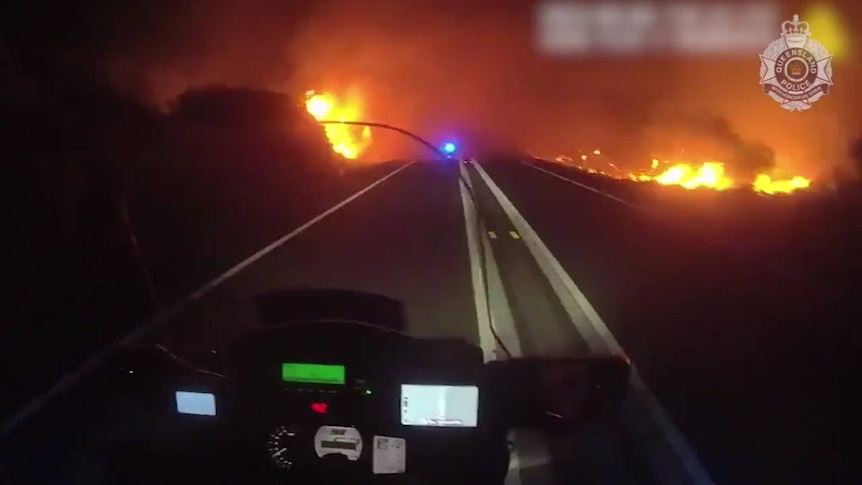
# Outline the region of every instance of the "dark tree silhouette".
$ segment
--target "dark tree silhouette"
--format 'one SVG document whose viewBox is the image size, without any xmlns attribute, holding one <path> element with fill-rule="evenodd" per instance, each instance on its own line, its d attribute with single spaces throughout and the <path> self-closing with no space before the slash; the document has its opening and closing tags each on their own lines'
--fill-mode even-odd
<svg viewBox="0 0 862 485">
<path fill-rule="evenodd" d="M 178 97 L 174 105 L 173 114 L 185 120 L 201 123 L 224 125 L 237 129 L 257 129 L 265 127 L 284 126 L 289 112 L 287 108 L 289 103 L 285 96 L 273 92 L 244 88 L 234 88 L 219 86 L 212 86 L 187 91 Z"/>
</svg>

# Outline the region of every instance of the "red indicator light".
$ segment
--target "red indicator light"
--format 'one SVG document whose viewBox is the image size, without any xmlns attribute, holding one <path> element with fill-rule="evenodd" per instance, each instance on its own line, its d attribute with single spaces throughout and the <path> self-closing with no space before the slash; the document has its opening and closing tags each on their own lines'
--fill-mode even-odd
<svg viewBox="0 0 862 485">
<path fill-rule="evenodd" d="M 324 402 L 313 402 L 310 406 L 311 410 L 316 413 L 323 414 L 327 414 L 328 404 Z"/>
</svg>

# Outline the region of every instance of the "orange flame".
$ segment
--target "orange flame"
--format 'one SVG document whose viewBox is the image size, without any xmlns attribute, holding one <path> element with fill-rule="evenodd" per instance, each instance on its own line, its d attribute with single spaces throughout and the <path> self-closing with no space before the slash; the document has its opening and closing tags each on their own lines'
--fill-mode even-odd
<svg viewBox="0 0 862 485">
<path fill-rule="evenodd" d="M 318 93 L 314 91 L 306 91 L 305 107 L 308 113 L 318 121 L 361 121 L 362 107 L 358 100 L 354 98 L 343 101 L 328 93 Z M 370 128 L 344 125 L 328 124 L 323 127 L 327 137 L 335 152 L 348 159 L 355 159 L 370 146 L 372 137 Z"/>
<path fill-rule="evenodd" d="M 699 163 L 679 161 L 661 162 L 657 159 L 652 159 L 650 168 L 636 173 L 623 173 L 612 163 L 603 160 L 599 165 L 607 165 L 609 170 L 597 169 L 592 156 L 580 155 L 581 162 L 590 162 L 588 167 L 578 165 L 578 167 L 589 172 L 616 178 L 623 178 L 640 182 L 653 182 L 663 185 L 674 185 L 689 189 L 705 188 L 715 190 L 724 190 L 748 185 L 755 192 L 766 194 L 786 194 L 811 187 L 811 180 L 799 175 L 786 179 L 776 179 L 765 173 L 759 173 L 749 184 L 735 180 L 726 173 L 724 164 L 718 161 L 710 161 Z M 570 164 L 572 159 L 566 156 L 555 157 L 557 162 Z M 592 155 L 601 155 L 601 150 L 593 150 Z"/>
</svg>

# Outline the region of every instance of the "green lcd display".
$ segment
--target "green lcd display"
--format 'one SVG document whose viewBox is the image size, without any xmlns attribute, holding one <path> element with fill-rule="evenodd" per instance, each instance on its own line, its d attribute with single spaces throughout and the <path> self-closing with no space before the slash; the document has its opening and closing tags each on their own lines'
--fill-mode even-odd
<svg viewBox="0 0 862 485">
<path fill-rule="evenodd" d="M 282 363 L 281 373 L 283 382 L 307 383 L 318 384 L 345 385 L 345 367 L 342 365 L 322 364 L 300 363 Z"/>
</svg>

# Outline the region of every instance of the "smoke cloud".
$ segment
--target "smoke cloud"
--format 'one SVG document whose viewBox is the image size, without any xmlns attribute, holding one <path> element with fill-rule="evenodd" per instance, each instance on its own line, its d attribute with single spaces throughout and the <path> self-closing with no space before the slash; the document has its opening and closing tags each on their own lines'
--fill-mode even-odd
<svg viewBox="0 0 862 485">
<path fill-rule="evenodd" d="M 730 170 L 742 173 L 768 168 L 815 177 L 829 172 L 846 160 L 849 142 L 862 128 L 859 93 L 860 67 L 854 56 L 835 64 L 835 87 L 808 112 L 788 113 L 763 94 L 758 82 L 759 64 L 757 57 L 693 59 L 671 57 L 633 58 L 547 58 L 537 48 L 534 15 L 537 3 L 509 0 L 435 0 L 358 2 L 347 0 L 292 2 L 260 0 L 160 1 L 111 3 L 98 2 L 101 13 L 79 23 L 93 33 L 74 48 L 75 55 L 96 57 L 119 89 L 161 106 L 192 86 L 221 85 L 279 90 L 299 99 L 307 89 L 339 93 L 357 89 L 365 97 L 369 120 L 396 124 L 434 138 L 480 133 L 532 152 L 551 155 L 598 148 L 608 153 L 637 144 L 642 154 L 625 154 L 632 164 L 648 164 L 653 152 L 671 152 L 690 139 L 689 154 L 698 159 L 725 157 Z M 847 5 L 848 23 L 860 24 L 860 7 Z"/>
</svg>

